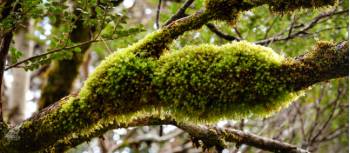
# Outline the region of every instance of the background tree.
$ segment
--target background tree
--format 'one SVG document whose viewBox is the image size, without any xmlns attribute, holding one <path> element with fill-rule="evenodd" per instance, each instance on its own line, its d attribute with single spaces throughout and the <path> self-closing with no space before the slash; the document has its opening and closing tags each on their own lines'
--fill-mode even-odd
<svg viewBox="0 0 350 153">
<path fill-rule="evenodd" d="M 27 110 L 26 120 L 16 117 L 16 111 L 4 113 L 5 122 L 0 121 L 0 152 L 61 152 L 71 149 L 67 152 L 203 152 L 257 152 L 256 148 L 262 151 L 285 152 L 348 152 L 348 83 L 346 79 L 338 79 L 315 85 L 313 84 L 348 75 L 348 43 L 343 41 L 348 39 L 348 1 L 326 1 L 296 2 L 292 1 L 238 0 L 205 1 L 201 0 L 173 1 L 174 0 L 126 1 L 87 0 L 67 1 L 57 0 L 47 1 L 33 0 L 24 2 L 14 1 L 0 1 L 2 13 L 0 17 L 1 55 L 6 86 L 15 89 L 10 80 L 16 77 L 12 70 L 19 68 L 34 71 L 30 84 L 30 100 L 21 104 L 32 108 Z M 18 60 L 27 50 L 14 46 L 19 43 L 13 37 L 16 31 L 29 27 L 26 22 L 33 19 L 34 34 L 27 32 L 28 41 L 35 41 L 34 56 Z M 265 45 L 272 48 L 281 55 L 295 58 L 285 58 L 266 48 L 259 47 L 251 44 Z M 290 104 L 291 99 L 300 94 L 301 89 L 305 95 Z M 38 105 L 38 113 L 31 117 L 29 112 Z M 223 47 L 201 45 L 209 43 L 229 46 Z M 13 100 L 14 94 L 4 95 Z M 21 124 L 10 124 L 11 119 Z M 4 99 L 1 104 L 7 103 Z"/>
</svg>

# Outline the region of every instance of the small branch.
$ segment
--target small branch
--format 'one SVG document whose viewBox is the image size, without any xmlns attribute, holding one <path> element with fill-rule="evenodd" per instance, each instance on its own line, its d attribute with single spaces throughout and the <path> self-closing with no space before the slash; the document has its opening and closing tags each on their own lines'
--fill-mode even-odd
<svg viewBox="0 0 350 153">
<path fill-rule="evenodd" d="M 276 22 L 277 18 L 278 17 L 274 17 L 273 21 L 272 22 L 269 26 L 265 33 L 264 38 L 265 39 L 268 37 L 269 33 Z"/>
<path fill-rule="evenodd" d="M 234 142 L 251 146 L 264 150 L 273 152 L 294 153 L 308 153 L 308 151 L 297 147 L 293 145 L 278 141 L 253 134 L 234 129 L 230 129 L 224 128 L 220 129 L 216 128 L 210 128 L 202 126 L 198 126 L 190 124 L 180 124 L 180 122 L 177 126 L 187 132 L 192 136 L 199 138 L 208 143 L 217 143 L 221 141 L 219 140 L 224 140 L 228 142 Z M 213 145 L 221 145 L 219 144 L 210 144 Z"/>
<path fill-rule="evenodd" d="M 290 25 L 290 27 L 288 32 L 288 36 L 289 38 L 292 33 L 293 29 L 293 28 L 296 22 L 297 18 L 294 14 L 292 17 L 292 21 Z"/>
<path fill-rule="evenodd" d="M 87 45 L 91 43 L 107 41 L 113 40 L 114 39 L 109 39 L 107 40 L 103 39 L 99 39 L 95 38 L 95 39 L 87 41 L 70 46 L 66 47 L 59 48 L 53 49 L 45 53 L 30 57 L 30 58 L 23 59 L 23 60 L 11 65 L 6 67 L 5 70 L 6 71 L 13 68 L 20 67 L 18 66 L 29 61 L 43 57 L 47 56 L 48 55 L 56 53 L 61 51 L 65 51 L 66 50 L 75 48 Z"/>
<path fill-rule="evenodd" d="M 240 41 L 240 38 L 237 38 L 237 37 L 226 34 L 220 31 L 214 24 L 209 23 L 207 24 L 206 25 L 210 31 L 211 30 L 213 32 L 219 37 L 229 41 Z"/>
<path fill-rule="evenodd" d="M 96 40 L 92 40 L 88 41 L 74 45 L 73 46 L 65 47 L 54 49 L 45 53 L 30 57 L 16 63 L 5 68 L 5 71 L 18 66 L 29 61 L 39 58 L 44 57 L 48 55 L 53 54 L 59 52 L 63 50 L 73 49 L 74 48 L 83 46 L 89 44 L 93 42 L 96 42 Z"/>
<path fill-rule="evenodd" d="M 140 144 L 142 142 L 154 142 L 159 143 L 168 141 L 173 138 L 178 136 L 184 133 L 182 130 L 177 130 L 173 132 L 166 135 L 159 137 L 161 136 L 155 135 L 145 135 L 137 136 L 136 138 L 124 140 L 123 141 L 121 144 L 118 144 L 114 146 L 112 146 L 110 150 L 113 152 L 114 152 L 120 149 L 125 147 L 130 146 L 133 144 Z"/>
<path fill-rule="evenodd" d="M 339 89 L 338 88 L 338 92 L 336 97 L 331 104 L 333 105 L 332 108 L 331 112 L 326 121 L 320 128 L 319 127 L 316 133 L 313 137 L 309 137 L 308 143 L 309 142 L 311 144 L 316 141 L 316 140 L 324 131 L 327 127 L 333 118 L 337 109 L 338 103 L 339 103 L 339 99 L 341 96 L 343 91 Z M 312 133 L 309 135 L 312 136 Z"/>
<path fill-rule="evenodd" d="M 235 32 L 238 36 L 239 39 L 242 40 L 243 40 L 242 34 L 240 32 L 237 27 L 235 27 L 233 28 Z"/>
<path fill-rule="evenodd" d="M 163 26 L 167 26 L 168 25 L 174 21 L 183 17 L 186 16 L 185 13 L 186 9 L 195 1 L 193 0 L 187 0 L 184 4 L 176 13 L 177 14 L 175 14 L 167 21 L 166 22 Z"/>
<path fill-rule="evenodd" d="M 301 36 L 308 34 L 308 30 L 312 29 L 314 27 L 323 19 L 331 17 L 335 15 L 338 15 L 348 13 L 348 9 L 340 11 L 335 11 L 335 10 L 319 15 L 311 20 L 308 24 L 304 25 L 300 30 L 293 32 L 292 32 L 294 28 L 299 28 L 299 26 L 294 25 L 293 21 L 288 31 L 288 32 L 287 36 L 283 36 L 283 32 L 269 38 L 261 40 L 254 42 L 255 44 L 264 45 L 270 44 L 270 43 L 278 41 L 285 41 Z"/>
<path fill-rule="evenodd" d="M 162 0 L 159 0 L 158 3 L 156 16 L 156 20 L 155 25 L 156 23 L 156 29 L 159 29 L 159 22 L 160 12 Z"/>
</svg>

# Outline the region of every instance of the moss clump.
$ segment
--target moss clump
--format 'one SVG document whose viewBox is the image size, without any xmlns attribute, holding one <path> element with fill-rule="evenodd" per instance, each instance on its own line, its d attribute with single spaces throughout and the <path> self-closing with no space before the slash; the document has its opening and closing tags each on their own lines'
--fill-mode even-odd
<svg viewBox="0 0 350 153">
<path fill-rule="evenodd" d="M 302 8 L 317 8 L 327 6 L 336 5 L 338 2 L 338 0 L 245 0 L 246 2 L 255 3 L 255 4 L 258 3 L 268 4 L 273 11 L 282 12 L 294 11 L 294 10 Z"/>
<path fill-rule="evenodd" d="M 188 121 L 216 121 L 220 119 L 235 119 L 252 116 L 265 116 L 277 111 L 288 104 L 300 94 L 291 91 L 292 88 L 279 78 L 271 75 L 270 70 L 279 68 L 282 64 L 283 58 L 270 49 L 265 47 L 250 44 L 246 42 L 238 42 L 218 47 L 213 45 L 188 46 L 181 50 L 161 57 L 159 61 L 159 65 L 155 72 L 154 82 L 157 87 L 159 96 L 165 111 L 175 116 L 177 120 Z"/>
<path fill-rule="evenodd" d="M 204 3 L 205 11 L 212 16 L 213 16 L 213 19 L 217 20 L 232 21 L 236 19 L 239 12 L 240 7 L 237 5 L 242 1 L 240 0 L 205 0 Z"/>
<path fill-rule="evenodd" d="M 134 113 L 134 109 L 141 109 L 144 104 L 150 103 L 150 99 L 149 96 L 153 91 L 151 86 L 153 70 L 155 66 L 155 61 L 151 58 L 146 58 L 138 57 L 131 51 L 135 51 L 131 47 L 117 52 L 113 55 L 110 56 L 100 64 L 100 66 L 96 68 L 95 72 L 89 77 L 79 95 L 82 102 L 91 101 L 95 101 L 99 108 L 99 110 L 103 117 L 104 115 L 109 116 L 116 113 L 123 114 Z"/>
</svg>

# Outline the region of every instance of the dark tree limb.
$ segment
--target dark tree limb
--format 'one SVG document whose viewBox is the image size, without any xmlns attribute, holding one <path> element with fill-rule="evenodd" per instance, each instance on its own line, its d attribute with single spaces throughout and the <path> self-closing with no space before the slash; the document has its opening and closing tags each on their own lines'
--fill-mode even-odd
<svg viewBox="0 0 350 153">
<path fill-rule="evenodd" d="M 12 36 L 13 36 L 12 32 L 9 32 L 4 35 L 5 36 L 1 39 L 0 44 L 0 95 L 1 95 L 2 91 L 1 89 L 3 81 L 3 77 L 5 66 L 7 55 L 9 51 L 10 45 L 12 40 Z M 2 101 L 2 97 L 0 96 L 0 122 L 3 122 Z"/>
<path fill-rule="evenodd" d="M 204 142 L 205 145 L 214 146 L 218 146 L 223 145 L 223 141 L 230 142 L 234 142 L 240 144 L 244 144 L 258 148 L 264 150 L 273 152 L 288 153 L 308 153 L 308 151 L 300 148 L 296 146 L 275 140 L 263 137 L 253 134 L 234 129 L 224 128 L 212 128 L 208 127 L 189 124 L 182 124 L 180 123 L 176 125 L 183 130 L 187 132 L 192 136 Z"/>
<path fill-rule="evenodd" d="M 159 21 L 161 8 L 162 2 L 162 0 L 159 0 L 158 3 L 156 15 L 155 26 L 156 24 L 156 29 L 159 29 Z"/>
<path fill-rule="evenodd" d="M 220 38 L 222 38 L 229 41 L 240 41 L 240 39 L 234 36 L 229 35 L 222 32 L 213 24 L 209 23 L 205 25 L 210 29 L 208 30 L 210 30 L 214 33 Z"/>
<path fill-rule="evenodd" d="M 168 25 L 174 21 L 181 18 L 186 16 L 185 12 L 188 7 L 190 7 L 190 5 L 195 1 L 193 0 L 187 0 L 181 8 L 168 20 L 166 22 L 163 26 L 167 26 Z"/>
</svg>

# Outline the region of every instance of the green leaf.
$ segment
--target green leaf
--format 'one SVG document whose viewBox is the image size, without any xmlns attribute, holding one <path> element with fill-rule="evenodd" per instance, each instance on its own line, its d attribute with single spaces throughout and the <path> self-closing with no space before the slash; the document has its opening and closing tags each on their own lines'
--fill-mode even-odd
<svg viewBox="0 0 350 153">
<path fill-rule="evenodd" d="M 75 52 L 80 53 L 81 52 L 81 48 L 77 47 L 72 50 Z"/>
<path fill-rule="evenodd" d="M 18 59 L 23 56 L 23 53 L 15 48 L 13 47 L 11 47 L 10 50 L 10 54 L 12 63 L 17 63 Z"/>
</svg>

